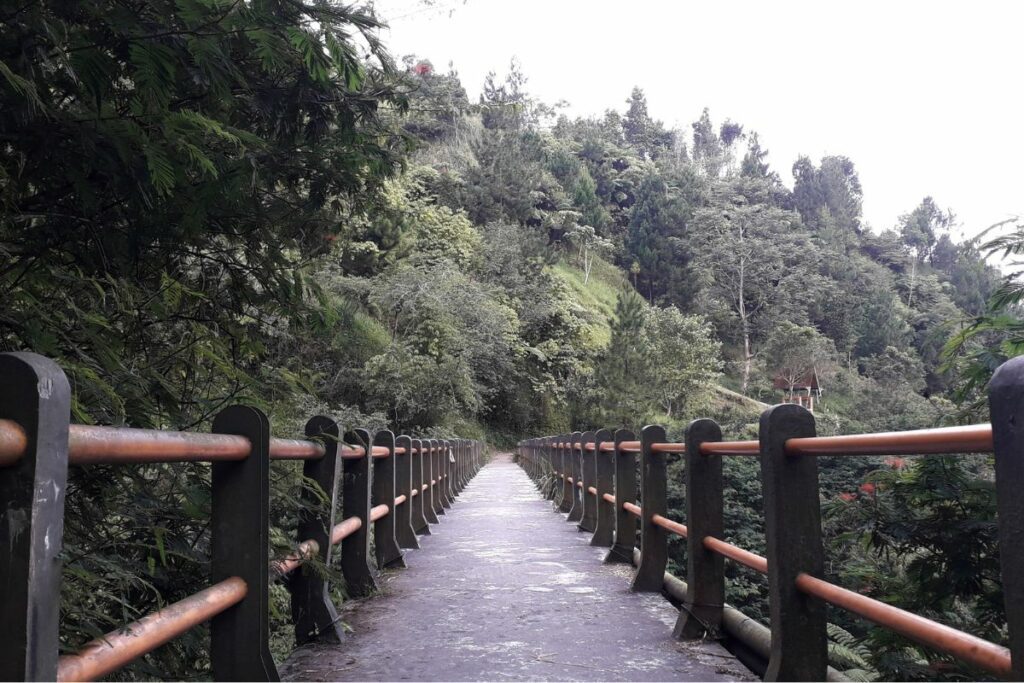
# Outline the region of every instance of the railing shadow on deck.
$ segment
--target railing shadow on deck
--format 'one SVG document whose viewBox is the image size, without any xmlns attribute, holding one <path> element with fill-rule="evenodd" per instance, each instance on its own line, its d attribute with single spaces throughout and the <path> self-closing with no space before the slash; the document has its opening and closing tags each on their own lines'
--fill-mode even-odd
<svg viewBox="0 0 1024 683">
<path fill-rule="evenodd" d="M 211 434 L 69 424 L 71 392 L 65 374 L 53 361 L 32 353 L 0 353 L 0 497 L 0 620 L 0 680 L 91 680 L 111 673 L 203 622 L 211 621 L 210 653 L 214 680 L 278 680 L 277 668 L 269 649 L 268 588 L 271 581 L 287 577 L 297 644 L 340 629 L 323 572 L 304 565 L 314 558 L 330 567 L 340 542 L 340 567 L 348 596 L 363 596 L 375 590 L 377 568 L 404 566 L 402 548 L 418 548 L 417 535 L 424 535 L 482 466 L 483 443 L 469 440 L 420 439 L 360 429 L 345 431 L 330 417 L 316 416 L 307 421 L 304 440 L 271 438 L 269 419 L 258 409 L 246 406 L 225 407 L 214 419 Z M 64 500 L 69 465 L 166 463 L 211 462 L 211 586 L 90 643 L 77 653 L 57 658 Z M 326 511 L 312 504 L 299 510 L 297 549 L 289 556 L 269 563 L 270 461 L 302 460 L 304 476 L 315 481 L 332 503 Z"/>
<path fill-rule="evenodd" d="M 689 423 L 683 443 L 670 443 L 662 426 L 644 426 L 639 439 L 629 430 L 586 432 L 527 439 L 517 445 L 517 460 L 560 510 L 592 535 L 591 544 L 609 548 L 606 561 L 637 564 L 631 588 L 637 591 L 664 591 L 682 606 L 674 632 L 679 638 L 728 637 L 747 666 L 763 671 L 766 680 L 841 680 L 840 674 L 828 666 L 826 604 L 844 609 L 926 646 L 1002 678 L 1024 681 L 1024 466 L 1024 357 L 1011 360 L 998 369 L 989 386 L 990 424 L 832 437 L 816 437 L 814 415 L 802 407 L 790 403 L 770 407 L 761 414 L 757 441 L 723 441 L 721 430 L 713 420 L 701 419 Z M 1009 649 L 825 581 L 817 458 L 827 456 L 968 454 L 994 452 L 1002 581 L 1009 636 Z M 766 558 L 724 541 L 722 457 L 757 457 L 760 463 L 766 533 Z M 768 575 L 771 630 L 725 604 L 725 559 Z M 686 524 L 667 518 L 667 454 L 683 455 Z M 687 543 L 686 582 L 666 573 L 669 535 L 683 536 Z M 641 481 L 637 500 L 637 455 Z M 641 552 L 635 547 L 639 524 Z"/>
</svg>

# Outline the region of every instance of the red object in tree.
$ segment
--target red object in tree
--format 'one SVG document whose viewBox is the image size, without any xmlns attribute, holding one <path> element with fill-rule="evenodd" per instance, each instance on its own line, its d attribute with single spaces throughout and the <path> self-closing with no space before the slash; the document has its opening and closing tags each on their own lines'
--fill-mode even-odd
<svg viewBox="0 0 1024 683">
<path fill-rule="evenodd" d="M 429 63 L 425 62 L 421 62 L 412 68 L 415 74 L 422 76 L 426 76 L 432 73 L 432 67 Z"/>
<path fill-rule="evenodd" d="M 860 485 L 859 490 L 863 493 L 869 495 L 874 495 L 876 491 L 876 484 L 869 482 L 867 482 Z"/>
<path fill-rule="evenodd" d="M 894 469 L 903 469 L 906 465 L 906 461 L 904 458 L 889 456 L 891 457 L 886 457 L 884 461 L 886 465 Z"/>
<path fill-rule="evenodd" d="M 329 242 L 333 242 L 337 240 L 337 236 L 336 235 L 326 234 L 328 235 L 324 235 L 324 240 Z"/>
<path fill-rule="evenodd" d="M 840 499 L 846 502 L 852 502 L 857 497 L 854 493 L 845 492 L 838 495 Z"/>
</svg>

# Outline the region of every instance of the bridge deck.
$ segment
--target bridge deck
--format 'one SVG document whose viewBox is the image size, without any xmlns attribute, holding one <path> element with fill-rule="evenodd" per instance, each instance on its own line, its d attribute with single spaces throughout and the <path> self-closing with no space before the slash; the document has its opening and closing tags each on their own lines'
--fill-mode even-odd
<svg viewBox="0 0 1024 683">
<path fill-rule="evenodd" d="M 714 643 L 675 641 L 670 635 L 677 611 L 659 595 L 630 593 L 628 567 L 602 564 L 603 550 L 588 546 L 589 535 L 580 534 L 542 498 L 526 474 L 504 454 L 483 468 L 429 537 L 421 537 L 422 549 L 407 554 L 408 569 L 388 572 L 382 581 L 382 595 L 344 604 L 340 615 L 353 631 L 341 645 L 313 645 L 297 650 L 280 672 L 286 680 L 752 680 L 753 676 L 723 648 Z"/>
</svg>

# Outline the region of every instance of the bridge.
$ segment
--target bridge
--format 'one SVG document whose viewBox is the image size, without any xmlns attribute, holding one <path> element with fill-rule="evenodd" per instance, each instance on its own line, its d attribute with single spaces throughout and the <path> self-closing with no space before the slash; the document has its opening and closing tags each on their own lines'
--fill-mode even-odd
<svg viewBox="0 0 1024 683">
<path fill-rule="evenodd" d="M 995 677 L 1024 680 L 1024 470 L 1024 357 L 999 368 L 989 387 L 990 424 L 876 434 L 817 437 L 813 415 L 798 405 L 784 404 L 763 411 L 757 441 L 728 441 L 713 420 L 694 420 L 679 443 L 670 441 L 663 427 L 590 431 L 523 439 L 513 453 L 492 455 L 478 440 L 421 438 L 343 427 L 328 416 L 311 416 L 301 438 L 273 438 L 268 417 L 252 406 L 230 406 L 215 416 L 210 434 L 70 424 L 71 388 L 58 365 L 34 353 L 0 353 L 0 541 L 9 551 L 0 555 L 0 675 L 6 680 L 92 680 L 109 675 L 191 629 L 209 621 L 211 674 L 215 680 L 499 680 L 843 680 L 827 663 L 826 605 L 842 608 Z M 817 466 L 820 457 L 994 453 L 1008 649 L 832 584 L 825 579 Z M 58 656 L 63 508 L 69 467 L 155 463 L 210 462 L 210 581 L 190 596 L 97 639 L 76 652 Z M 767 554 L 761 557 L 726 541 L 722 463 L 726 457 L 757 457 L 761 469 Z M 278 460 L 298 462 L 314 490 L 303 488 L 294 549 L 272 559 L 269 541 L 270 466 Z M 728 559 L 768 576 L 770 623 L 761 625 L 725 603 L 724 563 Z M 269 650 L 268 591 L 272 581 L 284 581 L 290 595 L 296 650 L 279 666 Z M 683 458 L 686 519 L 669 518 L 667 461 Z M 683 578 L 668 573 L 668 541 L 672 535 L 686 540 L 687 564 Z M 331 580 L 341 583 L 348 598 L 339 608 L 331 598 Z"/>
</svg>

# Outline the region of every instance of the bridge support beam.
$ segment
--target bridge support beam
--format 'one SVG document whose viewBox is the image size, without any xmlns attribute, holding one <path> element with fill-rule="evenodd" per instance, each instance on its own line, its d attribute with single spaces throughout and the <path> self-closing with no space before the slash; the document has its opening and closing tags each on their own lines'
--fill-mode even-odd
<svg viewBox="0 0 1024 683">
<path fill-rule="evenodd" d="M 244 460 L 216 462 L 212 465 L 211 583 L 215 584 L 237 576 L 246 582 L 247 592 L 242 601 L 213 617 L 210 628 L 211 640 L 210 656 L 213 680 L 277 681 L 278 675 L 269 647 L 269 519 L 270 467 L 269 448 L 270 430 L 268 418 L 258 409 L 247 406 L 231 406 L 218 413 L 213 424 L 213 433 L 237 435 L 247 438 L 252 446 L 249 455 Z"/>
<path fill-rule="evenodd" d="M 723 464 L 721 455 L 701 455 L 700 450 L 702 443 L 722 441 L 721 429 L 715 421 L 701 418 L 690 423 L 686 431 L 685 478 L 687 535 L 687 589 L 686 598 L 674 629 L 674 636 L 680 638 L 718 638 L 721 633 L 725 595 L 724 558 L 706 548 L 702 542 L 708 535 L 722 540 L 724 533 L 723 508 Z"/>
<path fill-rule="evenodd" d="M 20 424 L 26 438 L 26 448 L 19 460 L 0 469 L 0 548 L 0 661 L 0 680 L 57 680 L 58 633 L 64 503 L 67 475 L 70 408 L 70 388 L 64 372 L 53 361 L 32 353 L 0 353 L 0 375 L 5 383 L 0 398 L 0 417 Z"/>
<path fill-rule="evenodd" d="M 330 567 L 333 547 L 330 539 L 335 520 L 335 512 L 338 494 L 336 477 L 337 451 L 340 435 L 340 428 L 333 419 L 323 416 L 316 416 L 307 421 L 305 435 L 311 439 L 320 439 L 325 451 L 323 458 L 304 461 L 303 477 L 314 482 L 329 502 L 327 510 L 320 505 L 320 494 L 303 487 L 302 497 L 306 505 L 300 508 L 297 535 L 298 544 L 312 539 L 318 547 L 317 559 L 326 567 Z M 288 585 L 291 595 L 291 610 L 295 631 L 296 644 L 302 645 L 319 637 L 339 643 L 342 632 L 335 607 L 329 595 L 329 587 L 323 572 L 314 567 L 303 565 L 288 578 Z"/>
<path fill-rule="evenodd" d="M 612 455 L 614 470 L 615 502 L 615 528 L 613 545 L 604 562 L 632 564 L 635 545 L 637 524 L 635 518 L 622 507 L 625 502 L 635 503 L 637 496 L 636 461 L 634 454 L 623 451 L 620 445 L 625 441 L 635 441 L 635 435 L 631 430 L 619 429 L 614 434 L 615 450 Z"/>
<path fill-rule="evenodd" d="M 811 681 L 824 680 L 827 673 L 826 609 L 822 602 L 799 591 L 795 582 L 802 572 L 820 578 L 823 574 L 823 554 L 817 460 L 812 456 L 786 455 L 785 444 L 788 439 L 815 436 L 815 422 L 812 414 L 797 404 L 779 404 L 761 414 L 759 430 L 760 458 L 764 501 L 772 642 L 770 659 L 764 680 Z"/>
</svg>

